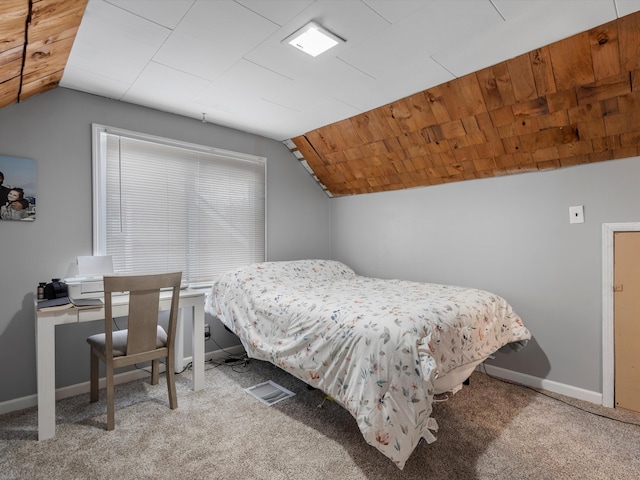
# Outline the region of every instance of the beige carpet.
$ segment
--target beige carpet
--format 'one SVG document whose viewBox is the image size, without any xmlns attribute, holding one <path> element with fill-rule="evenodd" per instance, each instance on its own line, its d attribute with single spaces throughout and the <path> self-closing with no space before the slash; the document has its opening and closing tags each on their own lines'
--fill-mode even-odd
<svg viewBox="0 0 640 480">
<path fill-rule="evenodd" d="M 169 410 L 164 378 L 158 387 L 141 380 L 116 387 L 116 430 L 105 432 L 105 403 L 90 404 L 87 394 L 57 402 L 57 438 L 37 442 L 37 410 L 33 408 L 0 416 L 0 479 L 207 479 L 236 480 L 259 479 L 492 479 L 640 479 L 640 427 L 609 420 L 580 410 L 525 388 L 504 383 L 480 373 L 473 373 L 471 384 L 447 401 L 434 405 L 434 414 L 440 426 L 436 443 L 419 445 L 402 471 L 376 450 L 364 442 L 351 415 L 334 403 L 325 400 L 322 392 L 307 389 L 303 383 L 267 363 L 252 360 L 247 367 L 207 366 L 204 391 L 190 391 L 190 373 L 178 375 L 178 410 Z M 269 407 L 242 390 L 269 379 L 295 392 L 296 396 Z M 562 397 L 580 406 L 630 422 L 640 423 L 640 416 Z"/>
</svg>

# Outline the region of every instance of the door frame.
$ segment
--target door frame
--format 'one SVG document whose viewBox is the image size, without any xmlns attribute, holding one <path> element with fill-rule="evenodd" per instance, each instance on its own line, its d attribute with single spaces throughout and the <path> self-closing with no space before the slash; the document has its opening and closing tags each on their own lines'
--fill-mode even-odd
<svg viewBox="0 0 640 480">
<path fill-rule="evenodd" d="M 614 233 L 619 232 L 640 232 L 640 223 L 635 222 L 627 223 L 604 223 L 602 228 L 603 260 L 602 271 L 603 277 L 602 281 L 603 291 L 602 315 L 603 319 L 602 332 L 603 345 L 602 352 L 603 358 L 602 381 L 602 404 L 606 407 L 614 408 L 614 392 L 615 382 L 614 369 L 615 365 L 614 334 Z"/>
</svg>

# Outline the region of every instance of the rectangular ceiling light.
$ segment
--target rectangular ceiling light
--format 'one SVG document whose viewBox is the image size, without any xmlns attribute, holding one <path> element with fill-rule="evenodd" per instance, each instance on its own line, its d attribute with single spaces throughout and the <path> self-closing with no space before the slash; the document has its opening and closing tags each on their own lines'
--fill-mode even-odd
<svg viewBox="0 0 640 480">
<path fill-rule="evenodd" d="M 315 57 L 342 42 L 346 41 L 313 22 L 306 25 L 286 38 L 282 42 L 288 43 L 294 47 L 314 57 Z"/>
</svg>

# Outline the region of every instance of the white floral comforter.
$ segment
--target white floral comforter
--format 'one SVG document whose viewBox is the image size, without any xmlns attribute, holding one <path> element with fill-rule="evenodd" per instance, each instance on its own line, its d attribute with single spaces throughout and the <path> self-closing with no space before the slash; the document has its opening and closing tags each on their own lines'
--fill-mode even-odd
<svg viewBox="0 0 640 480">
<path fill-rule="evenodd" d="M 207 294 L 205 310 L 218 318 L 239 337 L 249 356 L 271 362 L 309 384 L 322 390 L 343 405 L 355 418 L 365 439 L 402 468 L 422 437 L 429 443 L 436 439 L 429 430 L 437 430 L 437 424 L 432 417 L 433 381 L 455 368 L 483 358 L 509 343 L 526 341 L 531 335 L 508 303 L 499 296 L 480 290 L 451 286 L 395 280 L 385 280 L 360 276 L 341 262 L 322 260 L 259 263 L 224 274 Z"/>
</svg>

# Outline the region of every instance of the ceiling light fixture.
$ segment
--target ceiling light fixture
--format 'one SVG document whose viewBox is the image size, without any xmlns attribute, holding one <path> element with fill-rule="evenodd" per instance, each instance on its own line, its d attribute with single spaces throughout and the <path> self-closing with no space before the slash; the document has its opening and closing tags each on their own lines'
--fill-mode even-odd
<svg viewBox="0 0 640 480">
<path fill-rule="evenodd" d="M 346 41 L 313 22 L 311 22 L 306 25 L 281 41 L 287 43 L 312 56 L 315 57 L 340 43 L 344 43 Z"/>
</svg>

